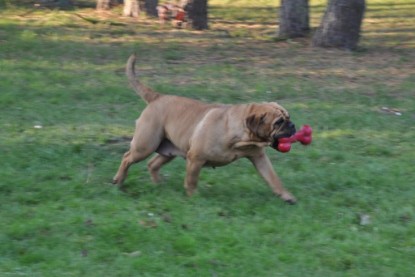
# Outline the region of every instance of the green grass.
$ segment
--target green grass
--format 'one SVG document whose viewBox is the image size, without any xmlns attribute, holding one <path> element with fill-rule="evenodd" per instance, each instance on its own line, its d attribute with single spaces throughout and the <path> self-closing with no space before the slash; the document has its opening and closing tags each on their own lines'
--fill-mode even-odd
<svg viewBox="0 0 415 277">
<path fill-rule="evenodd" d="M 415 7 L 413 1 L 369 1 L 359 51 L 353 52 L 310 48 L 308 39 L 275 42 L 276 11 L 270 1 L 262 1 L 253 7 L 242 1 L 228 8 L 219 1 L 211 1 L 211 30 L 202 33 L 185 30 L 174 30 L 151 19 L 130 20 L 118 16 L 119 10 L 106 14 L 98 14 L 87 8 L 72 11 L 36 10 L 30 13 L 27 6 L 15 6 L 6 1 L 8 9 L 0 11 L 0 165 L 0 276 L 354 276 L 412 276 L 415 256 L 415 143 L 415 72 L 413 68 L 415 53 L 414 18 L 408 15 Z M 296 206 L 290 206 L 275 198 L 248 162 L 242 160 L 223 168 L 202 170 L 197 194 L 192 199 L 185 196 L 183 186 L 185 163 L 180 158 L 163 168 L 164 184 L 155 187 L 151 182 L 144 163 L 132 167 L 123 192 L 109 184 L 129 143 L 123 138 L 132 136 L 135 120 L 145 105 L 127 85 L 123 70 L 128 54 L 138 52 L 138 70 L 143 81 L 159 91 L 215 102 L 233 103 L 278 101 L 288 109 L 297 125 L 309 124 L 314 128 L 315 138 L 311 146 L 294 145 L 290 153 L 280 154 L 269 148 L 268 153 L 285 186 L 300 200 Z M 323 1 L 312 1 L 312 27 L 316 27 L 324 9 Z M 99 20 L 98 24 L 91 24 L 73 13 Z M 364 216 L 370 216 L 369 223 L 361 222 Z"/>
</svg>

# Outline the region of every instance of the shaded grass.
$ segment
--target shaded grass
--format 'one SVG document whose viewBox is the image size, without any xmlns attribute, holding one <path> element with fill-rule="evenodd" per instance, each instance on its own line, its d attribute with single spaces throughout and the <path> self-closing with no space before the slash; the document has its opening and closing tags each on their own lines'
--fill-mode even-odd
<svg viewBox="0 0 415 277">
<path fill-rule="evenodd" d="M 125 27 L 102 23 L 93 25 L 68 12 L 56 11 L 37 11 L 22 17 L 22 9 L 2 11 L 0 21 L 1 112 L 0 157 L 2 168 L 0 175 L 0 275 L 11 276 L 359 276 L 408 276 L 412 274 L 415 242 L 415 226 L 413 158 L 415 76 L 413 68 L 414 53 L 412 27 L 413 19 L 405 16 L 413 5 L 410 1 L 395 4 L 370 0 L 362 40 L 362 51 L 355 53 L 309 48 L 306 40 L 272 42 L 275 10 L 258 7 L 258 17 L 247 8 L 237 6 L 227 10 L 213 1 L 211 30 L 204 33 L 171 29 L 148 19 L 132 20 L 121 18 L 116 14 L 96 14 L 86 9 L 75 11 L 95 18 L 125 23 Z M 247 161 L 239 161 L 225 168 L 207 169 L 202 172 L 197 195 L 190 199 L 183 194 L 184 161 L 178 159 L 164 168 L 165 184 L 152 186 L 144 164 L 132 167 L 125 191 L 118 191 L 109 183 L 128 144 L 125 138 L 131 136 L 135 120 L 144 105 L 128 87 L 123 71 L 125 60 L 133 50 L 139 54 L 138 70 L 143 81 L 160 91 L 215 102 L 233 103 L 271 101 L 277 100 L 287 107 L 297 125 L 307 123 L 314 127 L 315 140 L 308 149 L 295 144 L 290 154 L 279 154 L 270 149 L 268 153 L 280 177 L 301 202 L 289 207 L 274 197 Z M 324 9 L 316 2 L 312 17 L 317 19 Z M 362 224 L 362 216 L 369 216 L 369 223 Z M 262 24 L 250 24 L 259 17 Z"/>
</svg>

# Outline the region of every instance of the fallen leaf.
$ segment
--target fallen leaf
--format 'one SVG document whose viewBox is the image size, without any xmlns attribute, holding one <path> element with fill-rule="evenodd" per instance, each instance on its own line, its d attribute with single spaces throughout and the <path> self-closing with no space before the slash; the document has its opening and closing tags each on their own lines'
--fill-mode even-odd
<svg viewBox="0 0 415 277">
<path fill-rule="evenodd" d="M 162 215 L 162 220 L 165 222 L 170 223 L 172 222 L 172 218 L 171 218 L 170 214 L 166 213 Z"/>
<path fill-rule="evenodd" d="M 158 227 L 157 223 L 153 220 L 143 220 L 139 221 L 139 224 L 147 228 L 156 228 Z"/>
<path fill-rule="evenodd" d="M 83 257 L 87 257 L 88 255 L 88 250 L 84 249 L 81 251 L 81 256 Z"/>
</svg>

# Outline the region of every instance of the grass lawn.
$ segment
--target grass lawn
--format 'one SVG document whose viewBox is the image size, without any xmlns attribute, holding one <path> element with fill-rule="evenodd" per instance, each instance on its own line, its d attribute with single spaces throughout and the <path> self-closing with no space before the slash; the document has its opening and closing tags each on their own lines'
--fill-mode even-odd
<svg viewBox="0 0 415 277">
<path fill-rule="evenodd" d="M 415 66 L 415 3 L 411 1 L 368 1 L 359 52 L 310 48 L 309 39 L 281 41 L 275 40 L 276 12 L 271 0 L 259 1 L 254 7 L 245 1 L 227 1 L 211 0 L 210 5 L 210 30 L 203 32 L 173 29 L 149 18 L 131 19 L 119 17 L 121 6 L 108 13 L 98 13 L 88 7 L 67 11 L 11 6 L 12 1 L 0 1 L 9 8 L 0 10 L 0 276 L 248 276 L 412 276 L 415 269 Z M 311 124 L 315 134 L 313 144 L 306 148 L 296 143 L 290 153 L 282 154 L 272 149 L 267 150 L 275 168 L 287 188 L 300 200 L 296 206 L 287 205 L 273 195 L 248 161 L 240 160 L 226 167 L 202 170 L 197 194 L 192 199 L 185 196 L 183 186 L 185 161 L 178 159 L 163 168 L 164 183 L 156 187 L 152 184 L 144 162 L 131 168 L 125 191 L 120 191 L 110 184 L 134 129 L 134 122 L 145 105 L 128 86 L 124 71 L 125 62 L 132 51 L 138 54 L 137 68 L 143 82 L 159 91 L 213 102 L 234 103 L 277 101 L 287 108 L 297 125 Z M 311 1 L 311 25 L 316 28 L 324 10 L 324 1 Z"/>
</svg>

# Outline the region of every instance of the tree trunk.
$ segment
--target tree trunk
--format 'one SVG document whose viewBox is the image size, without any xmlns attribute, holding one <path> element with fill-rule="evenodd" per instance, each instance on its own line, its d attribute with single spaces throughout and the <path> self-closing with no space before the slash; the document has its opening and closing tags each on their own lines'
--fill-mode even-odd
<svg viewBox="0 0 415 277">
<path fill-rule="evenodd" d="M 96 9 L 99 10 L 109 10 L 111 5 L 111 0 L 97 0 L 97 2 Z"/>
<path fill-rule="evenodd" d="M 194 1 L 189 1 L 187 5 L 186 6 L 185 10 L 188 11 L 188 16 L 191 22 L 191 27 L 196 30 L 203 30 L 208 29 L 208 19 L 207 0 L 192 0 Z"/>
<path fill-rule="evenodd" d="M 320 47 L 332 47 L 352 50 L 356 49 L 360 36 L 360 31 L 365 9 L 365 0 L 331 0 L 323 17 L 322 21 L 313 38 L 313 46 Z"/>
<path fill-rule="evenodd" d="M 42 1 L 31 1 L 29 2 L 34 2 L 38 4 L 42 7 L 55 8 L 64 9 L 62 10 L 72 9 L 73 7 L 73 1 L 71 0 L 44 0 Z M 5 0 L 7 6 L 7 2 L 26 2 L 24 1 L 9 1 Z M 2 0 L 0 0 L 0 8 L 1 6 Z"/>
<path fill-rule="evenodd" d="M 72 0 L 59 0 L 58 3 L 59 8 L 65 9 L 72 8 L 73 5 Z"/>
<path fill-rule="evenodd" d="M 145 10 L 147 15 L 151 16 L 156 17 L 158 16 L 157 9 L 158 4 L 158 0 L 145 0 Z"/>
<path fill-rule="evenodd" d="M 278 35 L 282 38 L 289 38 L 302 37 L 306 35 L 310 29 L 309 24 L 309 5 L 308 0 L 281 0 L 280 13 L 279 31 Z"/>
<path fill-rule="evenodd" d="M 140 12 L 139 0 L 124 0 L 124 3 L 123 16 L 132 17 L 138 17 L 138 16 Z"/>
<path fill-rule="evenodd" d="M 158 0 L 124 0 L 124 5 L 123 14 L 124 16 L 133 17 L 138 17 L 138 16 L 141 11 L 145 11 L 147 15 L 156 17 L 158 16 L 157 9 L 158 4 Z"/>
</svg>

